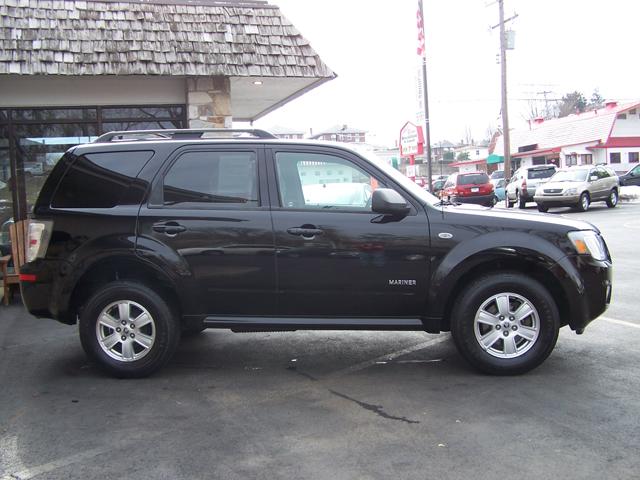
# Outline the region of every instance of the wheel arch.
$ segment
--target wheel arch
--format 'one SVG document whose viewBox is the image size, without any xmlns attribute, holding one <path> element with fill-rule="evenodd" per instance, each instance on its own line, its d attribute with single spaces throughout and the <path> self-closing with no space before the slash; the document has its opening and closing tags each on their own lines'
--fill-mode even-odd
<svg viewBox="0 0 640 480">
<path fill-rule="evenodd" d="M 504 245 L 504 232 L 494 232 L 475 239 L 472 243 L 463 242 L 452 249 L 437 266 L 431 278 L 431 286 L 428 298 L 428 311 L 427 318 L 440 319 L 440 330 L 448 330 L 450 313 L 455 300 L 468 283 L 487 273 L 512 271 L 530 275 L 544 285 L 551 293 L 559 308 L 564 323 L 568 323 L 570 317 L 569 290 L 571 284 L 579 281 L 579 275 L 575 272 L 568 272 L 553 267 L 566 256 L 557 246 L 540 237 L 532 248 L 531 235 L 521 232 L 510 232 L 510 244 Z"/>
<path fill-rule="evenodd" d="M 139 281 L 169 301 L 170 305 L 175 309 L 177 317 L 180 317 L 185 300 L 180 293 L 172 279 L 164 272 L 155 266 L 133 255 L 118 255 L 103 258 L 92 264 L 75 282 L 72 289 L 69 302 L 68 323 L 75 323 L 80 310 L 90 295 L 102 286 L 113 281 L 122 280 L 128 280 Z"/>
<path fill-rule="evenodd" d="M 568 298 L 560 280 L 546 267 L 529 259 L 504 257 L 499 259 L 486 259 L 470 268 L 460 276 L 450 290 L 442 312 L 441 330 L 446 331 L 450 330 L 451 313 L 456 301 L 467 286 L 479 278 L 488 274 L 515 273 L 523 274 L 539 282 L 550 294 L 553 298 L 559 311 L 562 325 L 567 324 L 571 314 Z"/>
</svg>

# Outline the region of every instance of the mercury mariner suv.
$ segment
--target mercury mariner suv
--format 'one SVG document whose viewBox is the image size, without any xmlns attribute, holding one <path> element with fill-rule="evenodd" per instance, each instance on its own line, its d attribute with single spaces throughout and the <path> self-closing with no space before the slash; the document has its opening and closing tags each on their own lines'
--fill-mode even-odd
<svg viewBox="0 0 640 480">
<path fill-rule="evenodd" d="M 117 377 L 142 377 L 168 363 L 182 335 L 194 334 L 206 328 L 230 329 L 235 332 L 311 329 L 406 330 L 434 333 L 450 331 L 460 354 L 477 369 L 493 374 L 520 374 L 541 364 L 554 349 L 560 327 L 567 326 L 579 333 L 606 309 L 611 297 L 611 258 L 604 240 L 594 225 L 547 215 L 495 211 L 475 205 L 460 205 L 437 199 L 392 168 L 363 152 L 341 144 L 277 139 L 264 130 L 170 130 L 109 133 L 66 152 L 50 174 L 33 209 L 29 227 L 29 261 L 21 270 L 21 288 L 25 305 L 33 315 L 78 325 L 83 349 L 98 364 Z"/>
</svg>

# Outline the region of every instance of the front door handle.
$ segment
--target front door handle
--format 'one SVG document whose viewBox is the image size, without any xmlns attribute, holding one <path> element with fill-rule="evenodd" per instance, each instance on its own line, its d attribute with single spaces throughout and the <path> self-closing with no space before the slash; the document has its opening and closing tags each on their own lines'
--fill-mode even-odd
<svg viewBox="0 0 640 480">
<path fill-rule="evenodd" d="M 176 222 L 168 221 L 170 222 L 162 222 L 156 223 L 152 225 L 152 229 L 157 232 L 164 233 L 170 236 L 174 236 L 178 234 L 187 230 L 184 226 Z"/>
<path fill-rule="evenodd" d="M 301 236 L 308 239 L 312 239 L 317 235 L 322 235 L 324 231 L 313 226 L 303 226 L 301 227 L 294 227 L 287 229 L 287 232 L 292 235 Z"/>
</svg>

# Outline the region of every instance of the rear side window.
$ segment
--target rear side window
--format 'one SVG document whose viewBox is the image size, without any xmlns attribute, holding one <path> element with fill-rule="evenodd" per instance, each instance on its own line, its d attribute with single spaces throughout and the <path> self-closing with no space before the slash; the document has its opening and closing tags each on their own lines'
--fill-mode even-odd
<svg viewBox="0 0 640 480">
<path fill-rule="evenodd" d="M 460 185 L 469 185 L 467 184 L 479 185 L 489 183 L 489 178 L 487 174 L 483 173 L 474 173 L 470 174 L 459 174 L 457 184 Z"/>
<path fill-rule="evenodd" d="M 530 169 L 528 172 L 528 178 L 531 179 L 540 179 L 552 177 L 556 170 L 556 169 L 552 167 L 548 168 L 540 169 Z"/>
<path fill-rule="evenodd" d="M 224 204 L 244 206 L 258 206 L 258 186 L 256 153 L 249 151 L 199 151 L 184 153 L 176 160 L 165 175 L 163 185 L 163 205 L 200 204 Z"/>
<path fill-rule="evenodd" d="M 52 203 L 53 208 L 111 208 L 119 204 L 121 198 L 146 163 L 154 155 L 154 151 L 117 151 L 119 152 L 89 153 L 79 156 L 69 168 L 57 188 Z"/>
</svg>

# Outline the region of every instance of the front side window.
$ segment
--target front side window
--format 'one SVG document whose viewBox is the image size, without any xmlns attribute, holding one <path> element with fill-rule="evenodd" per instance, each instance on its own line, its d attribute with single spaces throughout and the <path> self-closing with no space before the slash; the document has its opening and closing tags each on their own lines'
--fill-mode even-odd
<svg viewBox="0 0 640 480">
<path fill-rule="evenodd" d="M 276 165 L 281 205 L 286 208 L 324 209 L 371 211 L 371 197 L 374 190 L 383 185 L 375 178 L 361 169 L 351 161 L 331 155 L 301 152 L 277 152 L 276 157 Z M 314 171 L 314 176 L 308 173 Z"/>
<path fill-rule="evenodd" d="M 176 160 L 165 175 L 163 185 L 163 205 L 206 204 L 210 205 L 249 206 L 258 206 L 257 158 L 254 152 L 193 151 L 183 154 Z"/>
</svg>

